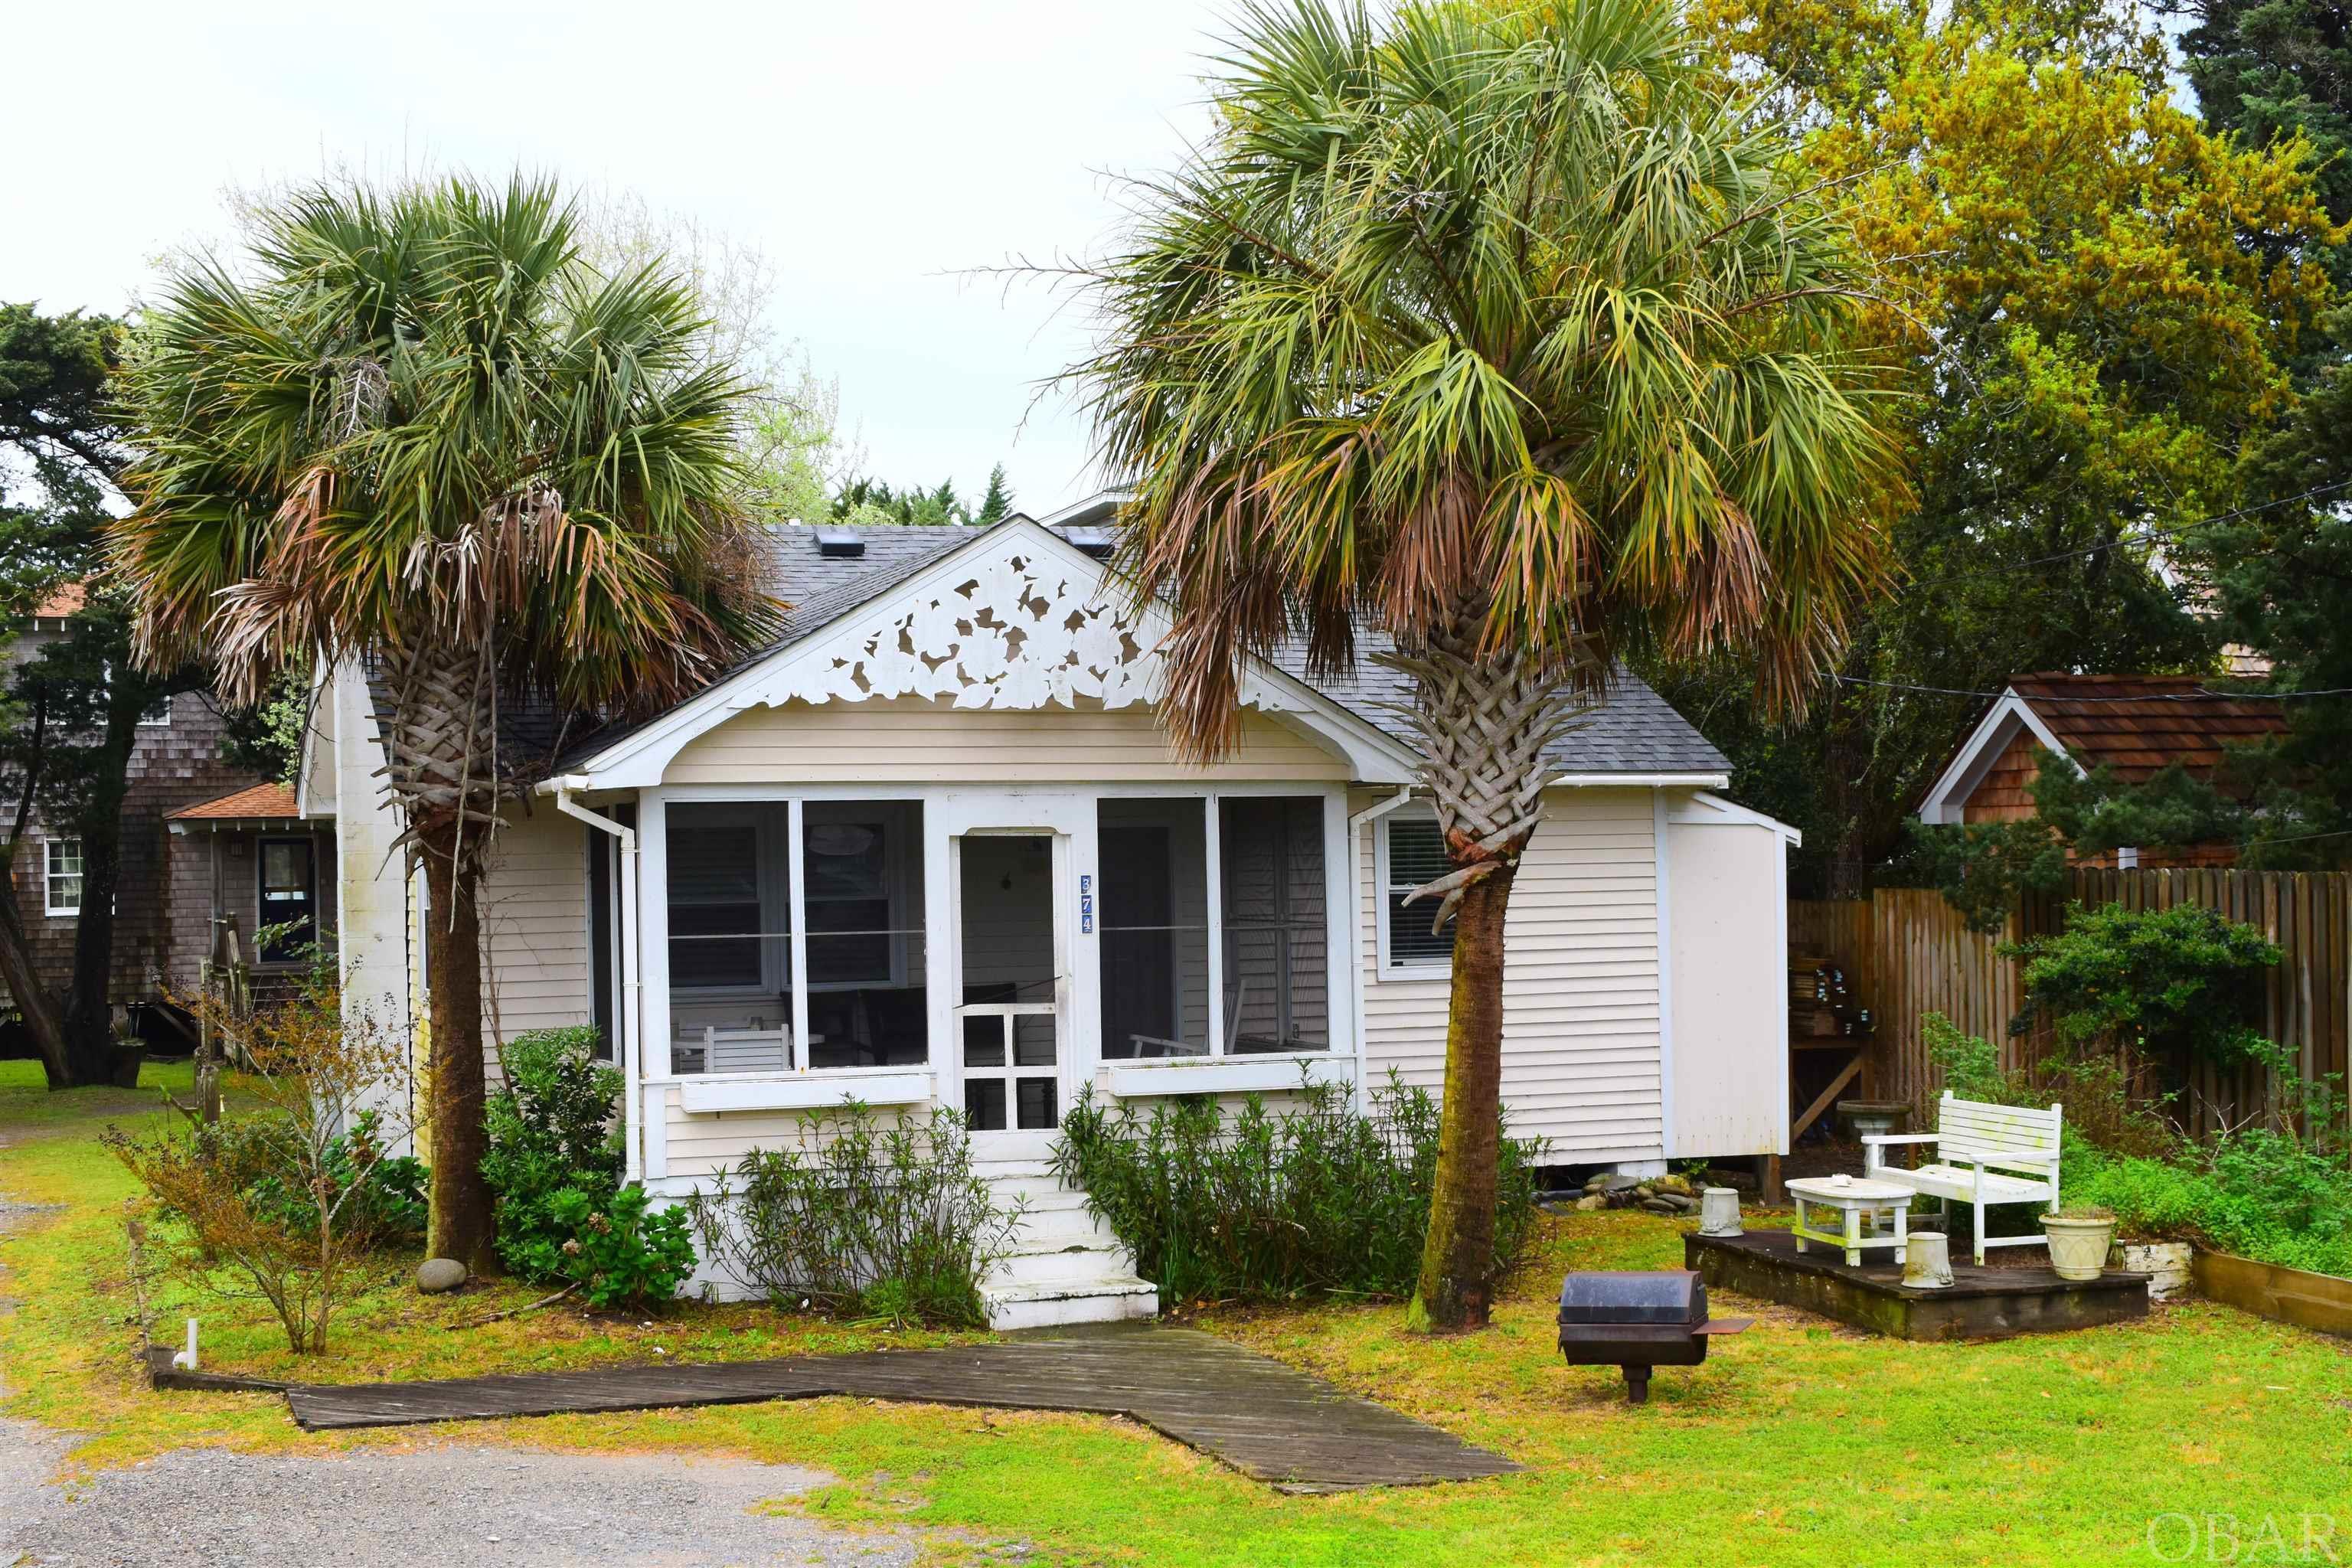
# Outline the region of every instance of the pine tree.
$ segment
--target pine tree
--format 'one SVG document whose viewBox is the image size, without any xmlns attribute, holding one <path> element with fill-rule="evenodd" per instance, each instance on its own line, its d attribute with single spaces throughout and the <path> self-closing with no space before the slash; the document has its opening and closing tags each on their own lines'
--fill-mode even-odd
<svg viewBox="0 0 2352 1568">
<path fill-rule="evenodd" d="M 981 526 L 988 526 L 1002 521 L 1011 510 L 1013 498 L 1003 464 L 999 463 L 992 468 L 987 489 L 975 520 Z"/>
</svg>

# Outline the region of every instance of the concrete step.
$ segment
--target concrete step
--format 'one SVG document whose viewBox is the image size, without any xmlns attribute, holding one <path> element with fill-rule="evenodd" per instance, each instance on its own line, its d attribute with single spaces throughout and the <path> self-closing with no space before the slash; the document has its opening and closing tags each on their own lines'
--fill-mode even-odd
<svg viewBox="0 0 2352 1568">
<path fill-rule="evenodd" d="M 1151 1319 L 1159 1313 L 1157 1288 L 1129 1274 L 1123 1277 L 1107 1277 L 1084 1285 L 1055 1283 L 984 1287 L 982 1293 L 991 1329 L 1005 1331 Z"/>
<path fill-rule="evenodd" d="M 988 1272 L 984 1284 L 1084 1284 L 1108 1279 L 1134 1279 L 1133 1258 L 1122 1247 L 1082 1245 L 1018 1251 L 998 1260 Z"/>
</svg>

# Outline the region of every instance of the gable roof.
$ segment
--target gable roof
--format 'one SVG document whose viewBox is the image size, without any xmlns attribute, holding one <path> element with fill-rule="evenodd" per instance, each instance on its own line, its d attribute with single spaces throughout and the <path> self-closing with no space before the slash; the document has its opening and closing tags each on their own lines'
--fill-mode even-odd
<svg viewBox="0 0 2352 1568">
<path fill-rule="evenodd" d="M 2047 673 L 2014 677 L 2009 686 L 2069 749 L 2095 766 L 2110 766 L 2123 782 L 2138 783 L 2176 761 L 2193 773 L 2208 773 L 2221 763 L 2226 749 L 2281 737 L 2287 729 L 2282 705 L 2275 698 L 2248 694 L 2213 694 L 2201 678 L 2173 675 L 2083 675 Z"/>
<path fill-rule="evenodd" d="M 797 524 L 764 529 L 761 540 L 766 590 L 790 606 L 780 639 L 740 661 L 714 682 L 714 689 L 782 654 L 995 530 L 1022 527 L 1044 530 L 1060 547 L 1078 555 L 1062 531 L 1016 514 L 993 526 L 891 527 L 861 531 L 862 555 L 829 555 L 819 551 L 817 528 Z M 1727 775 L 1730 767 L 1721 752 L 1637 678 L 1621 668 L 1608 700 L 1581 728 L 1548 747 L 1546 755 L 1563 775 L 1650 774 Z M 1385 634 L 1365 626 L 1360 632 L 1357 668 L 1338 677 L 1308 677 L 1304 643 L 1286 645 L 1267 662 L 1276 672 L 1409 752 L 1417 749 L 1410 724 L 1384 706 L 1410 696 L 1410 681 L 1399 673 L 1370 662 L 1369 656 L 1390 645 Z M 606 730 L 568 746 L 551 772 L 575 772 L 665 717 Z M 1074 526 L 1093 526 L 1107 510 L 1097 500 L 1054 515 L 1054 522 L 1076 517 Z"/>
<path fill-rule="evenodd" d="M 2213 690 L 2206 678 L 2186 675 L 2084 674 L 2044 672 L 2013 677 L 1954 752 L 1922 800 L 1918 814 L 1923 822 L 1958 822 L 1966 804 L 1996 760 L 2023 731 L 2052 752 L 2077 757 L 2089 768 L 2109 767 L 2122 784 L 2138 784 L 2177 761 L 2194 775 L 2210 775 L 2231 749 L 2277 738 L 2287 730 L 2283 706 L 2273 696 Z"/>
</svg>

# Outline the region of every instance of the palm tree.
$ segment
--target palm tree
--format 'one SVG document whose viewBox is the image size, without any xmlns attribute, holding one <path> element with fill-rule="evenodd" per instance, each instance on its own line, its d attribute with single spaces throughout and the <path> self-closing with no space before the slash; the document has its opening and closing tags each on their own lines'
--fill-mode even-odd
<svg viewBox="0 0 2352 1568">
<path fill-rule="evenodd" d="M 1106 332 L 1100 353 L 1077 368 L 1112 471 L 1133 485 L 1127 547 L 1138 583 L 1173 605 L 1165 720 L 1190 755 L 1215 756 L 1237 738 L 1236 660 L 1302 634 L 1319 669 L 1370 657 L 1403 671 L 1452 868 L 1423 890 L 1456 923 L 1440 1163 L 1412 1322 L 1445 1328 L 1483 1325 L 1492 1285 L 1506 909 L 1517 863 L 1541 812 L 1547 750 L 1604 695 L 1622 655 L 1744 653 L 1766 700 L 1793 706 L 1885 570 L 1880 519 L 1901 489 L 1866 358 L 1845 347 L 1860 295 L 1828 192 L 1799 185 L 1785 135 L 1704 79 L 1670 0 L 1552 0 L 1529 5 L 1408 7 L 1380 22 L 1363 7 L 1271 0 L 1246 10 L 1212 86 L 1222 132 L 1171 174 L 1142 184 L 1122 253 L 1079 274 Z"/>
<path fill-rule="evenodd" d="M 499 704 L 533 697 L 571 713 L 614 714 L 676 700 L 773 626 L 775 608 L 751 590 L 734 452 L 744 388 L 702 351 L 708 326 L 690 287 L 655 264 L 604 277 L 582 262 L 573 211 L 550 185 L 517 178 L 500 190 L 461 178 L 378 192 L 342 183 L 299 189 L 256 215 L 241 269 L 200 258 L 170 268 L 125 375 L 139 459 L 124 481 L 136 510 L 114 529 L 113 560 L 139 599 L 141 655 L 152 664 L 194 654 L 212 661 L 229 700 L 256 700 L 286 667 L 360 660 L 376 682 L 389 795 L 404 819 L 403 845 L 426 873 L 433 1252 L 487 1267 L 490 1212 L 479 1173 L 484 1083 L 478 883 L 514 772 L 499 760 Z"/>
</svg>

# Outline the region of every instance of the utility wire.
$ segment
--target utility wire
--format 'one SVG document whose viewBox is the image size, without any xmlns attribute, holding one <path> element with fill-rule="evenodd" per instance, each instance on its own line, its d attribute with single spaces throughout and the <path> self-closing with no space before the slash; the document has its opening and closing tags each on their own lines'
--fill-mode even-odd
<svg viewBox="0 0 2352 1568">
<path fill-rule="evenodd" d="M 2142 529 L 2105 542 L 1972 571 L 1964 569 L 1947 575 L 1988 577 L 2007 575 L 2058 562 L 2093 555 L 2132 544 L 2153 542 L 2174 538 L 2206 526 L 2231 521 L 2351 488 L 2352 479 L 2311 488 L 2305 491 L 2167 526 Z"/>
<path fill-rule="evenodd" d="M 2217 691 L 2201 688 L 2194 691 L 2104 697 L 2082 696 L 2051 696 L 2042 700 L 2069 703 L 2141 703 L 2158 701 L 2189 702 L 2206 700 L 2285 700 L 2352 696 L 2352 688 L 2328 689 L 2283 692 L 2246 691 Z M 1872 679 L 1838 674 L 1832 679 L 1846 685 L 1931 694 L 1991 700 L 2005 696 L 2007 691 L 1986 691 Z"/>
</svg>

